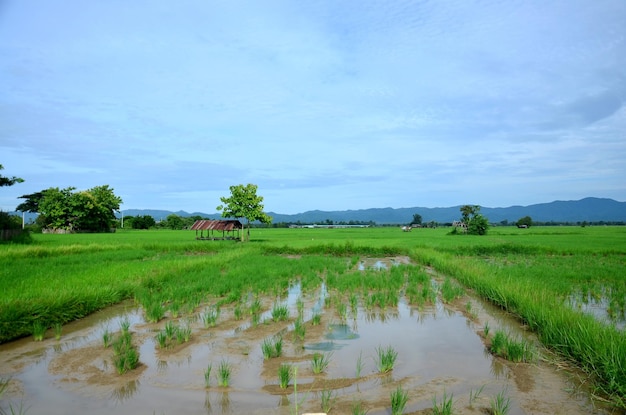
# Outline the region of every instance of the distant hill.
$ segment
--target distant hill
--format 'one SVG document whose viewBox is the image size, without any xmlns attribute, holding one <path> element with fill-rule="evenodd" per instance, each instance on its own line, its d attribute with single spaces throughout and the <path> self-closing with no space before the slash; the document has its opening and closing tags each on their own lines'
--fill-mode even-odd
<svg viewBox="0 0 626 415">
<path fill-rule="evenodd" d="M 498 223 L 504 221 L 514 222 L 525 216 L 530 216 L 534 221 L 545 222 L 598 222 L 602 221 L 611 222 L 626 221 L 626 202 L 619 202 L 612 199 L 590 197 L 575 201 L 557 201 L 526 206 L 515 206 L 500 208 L 481 207 L 481 213 L 488 218 L 491 223 Z M 443 223 L 452 222 L 460 218 L 460 206 L 430 208 L 423 207 L 401 208 L 374 208 L 358 210 L 334 211 L 326 211 L 314 210 L 296 214 L 283 214 L 272 212 L 266 212 L 273 217 L 273 223 L 322 223 L 328 220 L 335 222 L 347 222 L 351 221 L 372 222 L 379 224 L 405 224 L 411 222 L 415 213 L 421 215 L 424 223 L 432 221 Z M 125 216 L 151 215 L 157 221 L 164 219 L 172 213 L 183 217 L 198 216 L 205 218 L 218 219 L 222 216 L 218 213 L 209 214 L 200 212 L 194 212 L 141 209 L 128 209 L 123 211 Z M 26 213 L 26 221 L 34 220 L 35 215 Z M 13 213 L 21 216 L 20 212 Z"/>
<path fill-rule="evenodd" d="M 514 206 L 503 208 L 496 208 L 482 207 L 481 211 L 493 224 L 506 220 L 514 222 L 525 216 L 530 216 L 534 221 L 547 222 L 573 222 L 626 221 L 626 202 L 619 202 L 612 199 L 591 197 L 575 201 L 561 201 L 525 206 Z M 358 210 L 334 211 L 326 211 L 314 210 L 296 214 L 282 214 L 274 212 L 266 212 L 273 217 L 273 223 L 297 223 L 320 223 L 330 220 L 334 222 L 347 222 L 351 221 L 374 222 L 378 224 L 402 224 L 409 223 L 412 219 L 414 214 L 421 214 L 423 222 L 435 221 L 441 223 L 452 222 L 460 218 L 460 210 L 460 206 L 432 208 L 421 207 L 405 208 L 374 208 Z M 219 213 L 208 214 L 199 212 L 189 213 L 182 211 L 175 212 L 159 210 L 135 210 L 131 209 L 123 211 L 126 216 L 149 215 L 153 217 L 158 221 L 173 213 L 183 217 L 196 216 L 201 216 L 205 218 L 218 219 L 222 217 Z"/>
</svg>

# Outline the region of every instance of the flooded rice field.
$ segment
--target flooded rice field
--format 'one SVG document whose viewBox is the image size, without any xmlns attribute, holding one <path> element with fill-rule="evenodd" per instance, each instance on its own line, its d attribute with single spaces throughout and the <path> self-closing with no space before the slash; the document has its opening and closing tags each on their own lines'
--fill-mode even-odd
<svg viewBox="0 0 626 415">
<path fill-rule="evenodd" d="M 65 326 L 58 340 L 51 329 L 41 343 L 26 338 L 0 346 L 0 377 L 9 380 L 0 408 L 7 413 L 11 409 L 30 414 L 60 414 L 75 413 L 108 414 L 290 414 L 311 412 L 391 414 L 391 394 L 400 388 L 408 394 L 404 414 L 427 414 L 446 397 L 450 397 L 456 414 L 489 414 L 498 399 L 509 404 L 508 414 L 608 414 L 589 399 L 576 372 L 558 363 L 537 345 L 538 357 L 531 363 L 511 363 L 489 353 L 485 328 L 498 329 L 535 343 L 534 337 L 505 313 L 467 294 L 447 305 L 439 297 L 434 304 L 417 307 L 409 305 L 402 294 L 396 307 L 376 308 L 350 307 L 347 301 L 332 301 L 323 283 L 316 289 L 305 293 L 296 282 L 282 299 L 249 296 L 251 301 L 259 301 L 263 309 L 258 319 L 239 314 L 234 308 L 223 307 L 212 325 L 204 319 L 211 305 L 200 305 L 192 315 L 169 316 L 157 323 L 146 323 L 142 310 L 130 302 L 115 306 Z M 113 349 L 104 346 L 103 337 L 109 333 L 115 336 L 127 325 L 139 354 L 139 367 L 119 376 L 112 362 Z M 191 329 L 188 338 L 162 347 L 157 339 L 168 324 Z M 392 349 L 397 355 L 393 369 L 383 374 L 380 369 L 380 352 Z M 360 269 L 384 269 L 395 264 L 384 259 L 374 259 L 357 264 Z M 283 339 L 280 357 L 265 358 L 263 346 Z M 279 386 L 279 369 L 284 364 L 290 365 L 292 376 L 285 389 Z M 289 310 L 285 320 L 274 319 L 272 313 L 276 303 Z M 225 365 L 231 370 L 227 386 L 220 386 L 220 366 Z M 314 373 L 312 359 L 323 357 L 327 364 L 320 373 Z M 433 285 L 441 281 L 433 274 Z"/>
</svg>

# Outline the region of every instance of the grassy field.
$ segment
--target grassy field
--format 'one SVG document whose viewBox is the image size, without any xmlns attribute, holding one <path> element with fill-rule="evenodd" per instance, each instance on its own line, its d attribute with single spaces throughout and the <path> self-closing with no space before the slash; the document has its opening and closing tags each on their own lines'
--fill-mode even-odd
<svg viewBox="0 0 626 415">
<path fill-rule="evenodd" d="M 252 229 L 252 242 L 243 244 L 231 241 L 196 241 L 193 231 L 120 231 L 114 234 L 34 235 L 35 243 L 30 245 L 0 245 L 0 343 L 28 335 L 44 327 L 54 327 L 126 299 L 133 299 L 143 306 L 147 317 L 157 320 L 167 312 L 184 313 L 207 301 L 219 304 L 235 304 L 250 293 L 283 294 L 293 280 L 301 280 L 303 288 L 317 286 L 323 278 L 329 287 L 346 292 L 368 290 L 367 274 L 359 279 L 344 278 L 347 263 L 356 263 L 359 258 L 402 255 L 454 278 L 483 297 L 516 315 L 536 333 L 544 344 L 576 363 L 595 379 L 599 390 L 619 406 L 626 407 L 626 334 L 622 328 L 625 317 L 626 281 L 626 227 L 535 227 L 528 229 L 500 227 L 491 229 L 487 236 L 451 236 L 448 229 L 415 229 L 411 232 L 402 232 L 397 228 L 331 229 Z M 386 283 L 392 299 L 392 291 L 412 292 L 412 281 L 393 274 Z M 598 303 L 605 312 L 604 321 L 583 312 L 590 303 Z"/>
</svg>

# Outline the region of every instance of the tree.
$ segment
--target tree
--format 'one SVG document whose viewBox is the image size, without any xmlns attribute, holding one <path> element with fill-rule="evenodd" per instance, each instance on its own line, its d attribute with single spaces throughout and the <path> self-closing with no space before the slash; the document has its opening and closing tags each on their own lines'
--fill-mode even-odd
<svg viewBox="0 0 626 415">
<path fill-rule="evenodd" d="M 423 224 L 422 223 L 422 216 L 419 214 L 414 214 L 412 224 L 419 225 Z"/>
<path fill-rule="evenodd" d="M 174 214 L 169 214 L 166 218 L 164 226 L 170 229 L 175 230 L 179 230 L 183 229 L 184 225 L 184 221 L 183 218 L 178 215 Z"/>
<path fill-rule="evenodd" d="M 243 185 L 242 184 L 230 186 L 231 197 L 220 197 L 222 205 L 217 206 L 217 210 L 222 212 L 222 217 L 229 218 L 246 219 L 247 235 L 247 240 L 250 240 L 250 222 L 257 221 L 267 224 L 271 223 L 272 218 L 263 212 L 263 197 L 256 194 L 257 190 L 257 185 L 251 184 Z M 244 240 L 243 232 L 240 239 Z"/>
<path fill-rule="evenodd" d="M 462 217 L 462 221 L 467 227 L 467 233 L 474 235 L 486 235 L 489 225 L 488 219 L 480 214 L 480 206 L 476 205 L 462 205 L 460 209 Z"/>
<path fill-rule="evenodd" d="M 0 175 L 0 187 L 9 186 L 11 186 L 17 183 L 22 183 L 24 180 L 21 178 L 13 176 L 14 177 L 7 177 Z M 0 163 L 0 170 L 1 170 L 5 169 L 4 168 Z"/>
<path fill-rule="evenodd" d="M 155 226 L 156 223 L 154 219 L 151 215 L 138 215 L 140 216 L 133 217 L 131 222 L 130 224 L 132 229 L 148 229 Z"/>
<path fill-rule="evenodd" d="M 107 231 L 112 227 L 116 220 L 114 212 L 119 210 L 122 200 L 113 193 L 113 189 L 106 186 L 98 186 L 88 190 L 75 192 L 76 188 L 70 187 L 63 189 L 51 188 L 29 195 L 22 196 L 26 201 L 18 206 L 18 210 L 39 213 L 44 227 L 55 229 L 94 231 Z"/>
<path fill-rule="evenodd" d="M 516 222 L 516 226 L 519 228 L 529 228 L 532 224 L 532 220 L 530 216 L 526 216 L 521 218 Z"/>
</svg>

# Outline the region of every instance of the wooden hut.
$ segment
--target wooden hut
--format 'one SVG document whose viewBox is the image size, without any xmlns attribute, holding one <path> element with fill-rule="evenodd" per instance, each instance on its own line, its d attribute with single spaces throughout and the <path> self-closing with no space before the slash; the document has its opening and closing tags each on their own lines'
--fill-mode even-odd
<svg viewBox="0 0 626 415">
<path fill-rule="evenodd" d="M 196 239 L 201 240 L 219 240 L 240 239 L 240 232 L 243 228 L 242 223 L 238 220 L 198 220 L 189 228 L 196 231 Z M 217 236 L 214 234 L 218 232 Z M 221 237 L 219 234 L 221 231 Z"/>
</svg>

